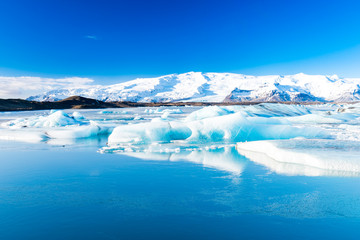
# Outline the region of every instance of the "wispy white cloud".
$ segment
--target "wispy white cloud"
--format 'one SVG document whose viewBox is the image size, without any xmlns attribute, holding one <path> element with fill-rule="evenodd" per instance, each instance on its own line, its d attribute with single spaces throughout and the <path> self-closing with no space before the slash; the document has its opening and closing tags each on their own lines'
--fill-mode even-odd
<svg viewBox="0 0 360 240">
<path fill-rule="evenodd" d="M 66 78 L 61 78 L 57 79 L 53 78 L 29 77 L 30 76 L 18 77 L 8 77 L 0 76 L 0 98 L 26 98 L 30 96 L 40 94 L 52 90 L 60 88 L 73 87 L 86 87 L 92 84 L 94 80 L 87 78 L 74 77 Z"/>
<path fill-rule="evenodd" d="M 83 36 L 88 39 L 97 40 L 98 39 L 97 36 L 93 35 L 85 35 L 87 36 Z"/>
</svg>

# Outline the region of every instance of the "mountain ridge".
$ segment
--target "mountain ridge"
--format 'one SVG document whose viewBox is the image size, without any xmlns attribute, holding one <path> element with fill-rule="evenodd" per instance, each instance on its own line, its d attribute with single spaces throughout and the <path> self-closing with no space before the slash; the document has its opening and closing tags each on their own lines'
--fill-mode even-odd
<svg viewBox="0 0 360 240">
<path fill-rule="evenodd" d="M 72 87 L 53 90 L 45 93 L 27 98 L 27 100 L 36 101 L 58 101 L 74 95 L 98 100 L 106 102 L 123 101 L 136 102 L 351 102 L 360 100 L 360 78 L 341 78 L 336 75 L 329 76 L 323 75 L 309 75 L 302 73 L 291 75 L 277 75 L 255 76 L 231 73 L 213 73 L 189 72 L 181 74 L 172 74 L 154 78 L 140 78 L 129 81 L 111 85 L 93 85 L 85 87 L 77 88 Z"/>
<path fill-rule="evenodd" d="M 251 105 L 260 104 L 262 103 L 248 102 L 222 102 L 218 103 L 208 102 L 170 102 L 166 103 L 160 102 L 154 103 L 150 102 L 146 103 L 126 102 L 125 101 L 121 102 L 105 102 L 94 99 L 86 98 L 79 96 L 72 96 L 62 100 L 50 102 L 43 101 L 43 102 L 36 101 L 32 101 L 20 99 L 0 99 L 0 112 L 11 111 L 27 111 L 36 110 L 59 109 L 91 109 L 112 108 L 147 107 L 163 107 L 186 106 L 212 106 L 216 105 L 220 106 L 239 105 Z M 307 104 L 305 103 L 300 103 L 282 102 L 288 104 Z M 315 103 L 307 103 L 310 104 L 318 104 L 314 102 Z"/>
</svg>

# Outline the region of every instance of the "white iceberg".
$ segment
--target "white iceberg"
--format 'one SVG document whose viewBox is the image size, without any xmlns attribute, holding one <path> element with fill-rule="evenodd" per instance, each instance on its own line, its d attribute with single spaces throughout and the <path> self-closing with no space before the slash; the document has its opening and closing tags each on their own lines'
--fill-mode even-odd
<svg viewBox="0 0 360 240">
<path fill-rule="evenodd" d="M 2 123 L 1 126 L 3 127 L 0 131 L 0 139 L 4 140 L 8 140 L 28 142 L 36 142 L 47 141 L 50 139 L 67 139 L 88 138 L 92 138 L 101 135 L 109 134 L 113 128 L 109 126 L 103 126 L 93 121 L 88 121 L 83 115 L 78 112 L 71 113 L 72 115 L 68 114 L 63 111 L 51 111 L 49 115 L 43 115 L 24 118 L 20 118 Z"/>
<path fill-rule="evenodd" d="M 178 108 L 174 109 L 174 108 L 169 109 L 165 109 L 157 107 L 155 108 L 148 108 L 144 110 L 144 113 L 153 114 L 161 114 L 165 113 L 174 114 L 182 114 L 183 112 L 182 110 Z"/>
<path fill-rule="evenodd" d="M 56 127 L 61 127 L 71 125 L 79 125 L 83 123 L 81 120 L 84 120 L 84 118 L 80 113 L 76 113 L 73 117 L 68 115 L 68 114 L 63 111 L 54 111 L 56 112 L 51 112 L 51 114 L 46 116 L 37 116 L 26 118 L 20 118 L 10 121 L 1 124 L 2 127 L 13 128 L 13 129 L 22 128 L 43 128 L 47 127 L 51 128 Z"/>
<path fill-rule="evenodd" d="M 159 142 L 168 143 L 174 140 L 181 140 L 185 139 L 189 137 L 191 133 L 190 129 L 183 124 L 179 122 L 154 121 L 151 122 L 135 124 L 121 125 L 115 128 L 109 137 L 108 142 L 109 144 L 126 143 L 139 143 L 148 144 L 154 142 Z"/>
<path fill-rule="evenodd" d="M 270 141 L 259 141 L 239 143 L 236 146 L 239 153 L 245 156 L 252 161 L 265 166 L 271 170 L 279 174 L 292 175 L 319 176 L 360 176 L 360 146 L 358 142 L 333 140 L 323 140 L 294 139 L 290 140 Z"/>
<path fill-rule="evenodd" d="M 248 117 L 241 112 L 224 114 L 226 113 L 218 110 L 220 108 L 210 108 L 215 109 L 213 117 L 208 117 L 210 112 L 208 107 L 205 112 L 206 118 L 201 114 L 205 111 L 200 109 L 200 114 L 194 114 L 199 120 L 190 121 L 188 117 L 183 121 L 153 121 L 145 123 L 123 125 L 117 126 L 109 137 L 109 144 L 113 144 L 131 142 L 141 143 L 162 142 L 170 142 L 178 140 L 182 140 L 193 143 L 207 143 L 220 142 L 233 143 L 241 141 L 249 141 L 269 139 L 288 139 L 297 137 L 314 138 L 327 138 L 331 137 L 326 132 L 319 128 L 311 127 L 293 127 L 290 122 L 285 119 L 280 119 L 260 117 Z"/>
<path fill-rule="evenodd" d="M 92 121 L 91 120 L 89 125 L 87 125 L 79 126 L 62 128 L 52 129 L 45 131 L 46 135 L 50 138 L 61 139 L 69 139 L 86 138 L 90 138 L 95 137 L 101 135 L 107 134 L 111 132 L 111 128 L 102 126 Z"/>
<path fill-rule="evenodd" d="M 11 129 L 1 129 L 0 132 L 0 140 L 13 141 L 25 142 L 32 143 L 36 143 L 47 140 L 48 138 L 48 136 L 42 132 L 29 130 L 25 131 L 19 131 Z"/>
</svg>

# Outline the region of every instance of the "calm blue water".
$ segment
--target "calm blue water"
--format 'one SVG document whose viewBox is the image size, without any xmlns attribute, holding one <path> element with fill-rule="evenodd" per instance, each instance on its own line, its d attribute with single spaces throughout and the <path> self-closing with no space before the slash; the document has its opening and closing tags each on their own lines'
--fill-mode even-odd
<svg viewBox="0 0 360 240">
<path fill-rule="evenodd" d="M 239 176 L 223 171 L 189 162 L 147 161 L 116 154 L 103 154 L 97 153 L 98 146 L 54 147 L 45 144 L 33 145 L 2 143 L 0 149 L 0 239 L 360 239 L 360 178 L 283 176 L 272 173 L 264 167 L 243 159 L 244 170 Z"/>
</svg>

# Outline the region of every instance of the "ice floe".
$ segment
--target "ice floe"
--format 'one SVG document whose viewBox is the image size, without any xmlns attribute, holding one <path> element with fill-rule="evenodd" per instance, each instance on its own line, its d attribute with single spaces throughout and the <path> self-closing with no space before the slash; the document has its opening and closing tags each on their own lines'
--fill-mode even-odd
<svg viewBox="0 0 360 240">
<path fill-rule="evenodd" d="M 46 141 L 50 139 L 64 139 L 87 138 L 97 137 L 98 135 L 109 134 L 113 128 L 101 125 L 93 121 L 88 121 L 80 112 L 74 112 L 71 114 L 66 113 L 63 111 L 59 111 L 51 110 L 49 115 L 43 114 L 45 115 L 34 116 L 26 118 L 18 118 L 14 120 L 8 121 L 1 124 L 2 129 L 0 129 L 0 139 L 4 140 L 8 140 L 30 142 L 37 142 Z"/>
<path fill-rule="evenodd" d="M 178 114 L 182 114 L 183 112 L 182 110 L 178 108 L 174 109 L 175 108 L 171 109 L 154 108 L 148 108 L 144 110 L 144 113 L 153 114 L 161 114 L 165 113 Z"/>
<path fill-rule="evenodd" d="M 288 175 L 323 176 L 360 176 L 360 145 L 358 142 L 333 140 L 325 140 L 291 139 L 293 140 L 262 141 L 246 142 L 237 144 L 237 149 L 241 155 L 245 156 L 252 161 L 265 166 L 276 173 Z"/>
<path fill-rule="evenodd" d="M 121 152 L 144 159 L 156 159 L 171 155 L 170 159 L 182 158 L 186 160 L 190 154 L 194 156 L 199 153 L 198 148 L 192 146 L 228 146 L 237 143 L 239 157 L 243 155 L 255 162 L 265 166 L 277 173 L 289 175 L 324 176 L 360 176 L 360 164 L 357 160 L 360 152 L 354 148 L 344 155 L 344 151 L 339 151 L 339 146 L 343 145 L 349 149 L 349 145 L 358 146 L 360 142 L 360 108 L 327 104 L 306 106 L 275 104 L 260 104 L 251 106 L 212 106 L 199 109 L 182 118 L 173 119 L 167 115 L 155 117 L 150 121 L 139 123 L 118 125 L 110 135 L 108 139 L 108 147 L 104 148 L 104 152 Z M 218 153 L 217 157 L 221 159 L 229 157 Z M 282 146 L 287 144 L 295 144 L 294 148 Z M 208 151 L 200 151 L 204 156 Z M 327 159 L 328 154 L 332 155 L 331 159 Z M 338 110 L 342 107 L 346 110 Z M 346 155 L 346 159 L 341 158 Z M 322 146 L 317 148 L 313 146 Z"/>
<path fill-rule="evenodd" d="M 162 121 L 154 121 L 143 123 L 124 125 L 117 126 L 109 137 L 109 144 L 113 144 L 129 142 L 141 143 L 162 142 L 170 142 L 180 140 L 201 144 L 206 143 L 221 142 L 232 143 L 240 141 L 249 141 L 269 139 L 286 139 L 298 137 L 315 138 L 329 138 L 330 136 L 323 130 L 319 128 L 306 126 L 292 126 L 291 121 L 285 118 L 281 119 L 279 117 L 275 118 L 254 116 L 248 114 L 241 111 L 236 112 L 231 111 L 224 107 L 212 107 L 202 109 L 191 114 L 183 120 L 168 120 L 167 117 L 162 117 Z"/>
<path fill-rule="evenodd" d="M 252 161 L 265 166 L 272 171 L 282 174 L 316 176 L 360 176 L 360 165 L 357 160 L 360 153 L 360 104 L 342 105 L 331 104 L 311 105 L 259 104 L 253 105 L 194 107 L 129 108 L 122 110 L 111 109 L 101 110 L 78 110 L 23 112 L 0 115 L 0 139 L 10 141 L 43 142 L 60 145 L 73 144 L 101 139 L 100 152 L 109 153 L 114 152 L 129 155 L 143 159 L 178 161 L 182 160 L 196 163 L 233 173 L 240 174 L 243 170 L 245 156 Z M 237 144 L 237 150 L 230 148 Z"/>
<path fill-rule="evenodd" d="M 70 127 L 59 129 L 51 129 L 46 131 L 45 133 L 48 137 L 53 138 L 59 138 L 63 139 L 70 138 L 70 139 L 75 138 L 90 138 L 95 137 L 99 135 L 107 134 L 112 130 L 108 127 L 101 126 L 94 121 L 90 121 L 90 124 L 88 125 L 79 126 L 75 127 Z"/>
<path fill-rule="evenodd" d="M 83 120 L 85 119 L 81 114 L 77 112 L 73 113 L 73 117 L 69 115 L 63 111 L 52 111 L 51 110 L 50 115 L 44 116 L 37 116 L 26 118 L 19 118 L 8 122 L 2 123 L 2 125 L 1 126 L 15 129 L 20 128 L 32 128 L 30 127 L 38 128 L 42 128 L 47 127 L 51 128 L 56 127 L 61 127 L 71 125 L 81 125 Z"/>
<path fill-rule="evenodd" d="M 48 136 L 42 132 L 31 130 L 23 131 L 19 131 L 12 129 L 1 129 L 0 132 L 0 140 L 13 141 L 35 143 L 47 140 Z"/>
</svg>

